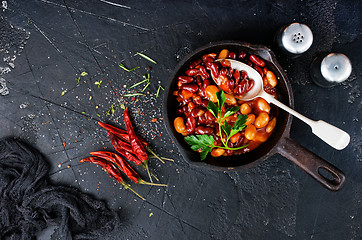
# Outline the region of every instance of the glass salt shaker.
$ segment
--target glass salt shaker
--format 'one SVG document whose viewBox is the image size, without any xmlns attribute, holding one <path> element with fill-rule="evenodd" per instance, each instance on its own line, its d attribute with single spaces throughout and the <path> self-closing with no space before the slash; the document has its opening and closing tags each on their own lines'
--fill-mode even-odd
<svg viewBox="0 0 362 240">
<path fill-rule="evenodd" d="M 352 66 L 350 61 L 348 57 L 341 53 L 331 53 L 325 54 L 319 56 L 314 59 L 311 65 L 310 72 L 311 77 L 314 82 L 318 85 L 322 87 L 326 87 L 327 88 L 332 87 L 346 80 L 350 75 L 352 70 Z"/>
</svg>

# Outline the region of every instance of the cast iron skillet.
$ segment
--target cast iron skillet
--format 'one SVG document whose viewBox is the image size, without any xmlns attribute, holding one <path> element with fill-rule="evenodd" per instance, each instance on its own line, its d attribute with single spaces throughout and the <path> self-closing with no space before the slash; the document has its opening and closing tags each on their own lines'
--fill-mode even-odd
<svg viewBox="0 0 362 240">
<path fill-rule="evenodd" d="M 209 155 L 204 161 L 201 161 L 199 153 L 192 151 L 190 147 L 184 140 L 183 136 L 175 131 L 173 124 L 174 119 L 177 117 L 176 112 L 178 103 L 173 95 L 173 91 L 177 88 L 177 78 L 184 73 L 190 63 L 208 53 L 217 53 L 224 49 L 237 53 L 243 50 L 249 53 L 262 57 L 266 62 L 266 66 L 273 71 L 278 78 L 278 83 L 277 88 L 279 100 L 293 108 L 293 95 L 290 83 L 284 72 L 276 60 L 275 56 L 270 49 L 260 45 L 253 45 L 244 42 L 226 41 L 221 42 L 214 42 L 197 49 L 185 57 L 176 67 L 169 80 L 169 84 L 166 89 L 167 94 L 164 98 L 163 112 L 166 128 L 179 149 L 182 156 L 186 161 L 195 166 L 208 168 L 213 170 L 228 171 L 237 171 L 241 169 L 251 167 L 277 153 L 278 153 L 290 160 L 310 175 L 321 184 L 330 190 L 335 191 L 339 190 L 345 184 L 345 177 L 343 172 L 300 145 L 290 138 L 290 131 L 292 116 L 282 110 L 278 111 L 277 121 L 277 125 L 269 139 L 257 148 L 246 154 L 223 157 L 214 158 Z M 322 175 L 323 171 L 332 176 L 331 178 Z"/>
</svg>

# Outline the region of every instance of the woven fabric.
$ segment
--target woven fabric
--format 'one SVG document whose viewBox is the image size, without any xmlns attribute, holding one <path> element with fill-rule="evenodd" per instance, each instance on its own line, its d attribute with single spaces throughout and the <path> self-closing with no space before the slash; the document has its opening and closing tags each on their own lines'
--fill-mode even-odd
<svg viewBox="0 0 362 240">
<path fill-rule="evenodd" d="M 36 150 L 24 143 L 13 139 L 2 139 L 0 142 L 0 184 L 0 239 L 7 240 L 20 240 L 35 239 L 36 233 L 44 229 L 48 226 L 58 226 L 61 234 L 61 239 L 71 240 L 72 239 L 97 239 L 106 231 L 111 231 L 115 226 L 118 220 L 116 213 L 108 209 L 104 202 L 95 199 L 88 195 L 83 193 L 75 188 L 70 187 L 53 185 L 49 182 L 48 175 L 48 166 L 42 155 Z"/>
</svg>

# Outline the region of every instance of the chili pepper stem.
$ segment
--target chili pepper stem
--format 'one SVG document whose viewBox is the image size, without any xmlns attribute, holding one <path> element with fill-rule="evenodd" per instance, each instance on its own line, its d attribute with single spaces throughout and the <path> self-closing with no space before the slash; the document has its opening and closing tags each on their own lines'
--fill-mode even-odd
<svg viewBox="0 0 362 240">
<path fill-rule="evenodd" d="M 127 189 L 131 191 L 137 196 L 143 200 L 145 200 L 145 199 L 130 187 L 130 185 L 122 181 L 122 185 L 123 185 L 125 189 Z"/>
<path fill-rule="evenodd" d="M 155 154 L 157 153 L 155 153 L 147 146 L 145 147 L 148 152 L 150 153 L 156 158 L 164 164 L 165 164 L 165 160 L 164 162 L 158 155 Z"/>
<path fill-rule="evenodd" d="M 154 186 L 167 186 L 167 184 L 160 184 L 147 182 L 143 180 L 140 178 L 137 180 L 137 184 L 151 185 Z"/>
<path fill-rule="evenodd" d="M 148 165 L 148 159 L 147 161 L 147 165 L 144 163 L 145 161 L 141 163 L 141 166 L 146 169 L 146 172 L 148 168 L 149 170 Z M 159 180 L 154 173 L 150 171 L 151 176 L 157 181 L 159 181 Z"/>
<path fill-rule="evenodd" d="M 161 157 L 161 159 L 169 161 L 174 162 L 174 159 L 167 158 L 163 157 Z"/>
<path fill-rule="evenodd" d="M 152 179 L 150 171 L 148 165 L 148 160 L 146 160 L 141 163 L 142 165 L 146 170 L 148 174 L 150 181 L 153 182 Z"/>
</svg>

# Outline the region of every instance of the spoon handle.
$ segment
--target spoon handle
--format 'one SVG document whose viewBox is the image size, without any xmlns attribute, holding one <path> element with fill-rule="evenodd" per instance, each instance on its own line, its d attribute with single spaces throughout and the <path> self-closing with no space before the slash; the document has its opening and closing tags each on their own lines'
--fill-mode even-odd
<svg viewBox="0 0 362 240">
<path fill-rule="evenodd" d="M 338 150 L 342 150 L 349 144 L 350 140 L 350 135 L 344 131 L 328 123 L 321 120 L 317 121 L 314 121 L 306 117 L 287 106 L 280 102 L 270 95 L 264 92 L 260 97 L 264 98 L 268 102 L 273 104 L 286 111 L 308 124 L 312 128 L 312 132 L 321 139 L 334 148 Z"/>
</svg>

